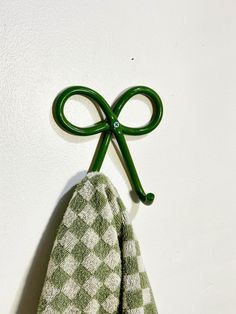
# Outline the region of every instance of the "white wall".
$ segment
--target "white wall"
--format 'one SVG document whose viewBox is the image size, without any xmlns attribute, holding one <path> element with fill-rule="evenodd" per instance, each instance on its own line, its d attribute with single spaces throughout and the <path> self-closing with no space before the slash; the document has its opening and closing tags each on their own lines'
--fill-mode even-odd
<svg viewBox="0 0 236 314">
<path fill-rule="evenodd" d="M 85 174 L 93 155 L 99 136 L 84 138 L 67 135 L 56 126 L 51 115 L 52 102 L 59 91 L 70 85 L 83 85 L 95 89 L 111 103 L 125 88 L 136 85 L 146 85 L 156 90 L 164 102 L 164 115 L 161 124 L 153 133 L 137 138 L 128 138 L 129 147 L 145 190 L 156 193 L 156 200 L 150 207 L 133 205 L 129 194 L 130 186 L 113 146 L 111 145 L 101 170 L 110 177 L 132 215 L 134 227 L 139 238 L 143 257 L 157 302 L 160 314 L 234 314 L 236 306 L 236 261 L 235 228 L 236 210 L 235 193 L 236 65 L 236 5 L 234 0 L 183 0 L 77 1 L 73 0 L 61 1 L 3 1 L 0 9 L 1 42 L 1 184 L 0 239 L 1 243 L 0 274 L 0 313 L 35 314 L 35 305 L 41 286 L 48 256 L 56 227 L 70 198 L 73 187 Z M 131 126 L 143 124 L 149 119 L 150 109 L 141 96 L 136 98 L 122 110 L 121 121 Z M 74 108 L 67 106 L 68 116 L 78 115 L 77 122 L 84 126 L 100 119 L 92 105 L 83 101 Z"/>
</svg>

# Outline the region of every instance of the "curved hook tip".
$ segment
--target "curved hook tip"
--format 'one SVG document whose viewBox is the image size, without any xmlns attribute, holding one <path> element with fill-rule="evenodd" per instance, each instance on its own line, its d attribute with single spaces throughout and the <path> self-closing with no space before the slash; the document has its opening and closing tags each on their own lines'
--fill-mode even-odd
<svg viewBox="0 0 236 314">
<path fill-rule="evenodd" d="M 152 193 L 148 193 L 148 194 L 144 196 L 146 197 L 142 200 L 145 205 L 151 205 L 153 202 L 155 198 L 155 195 Z"/>
</svg>

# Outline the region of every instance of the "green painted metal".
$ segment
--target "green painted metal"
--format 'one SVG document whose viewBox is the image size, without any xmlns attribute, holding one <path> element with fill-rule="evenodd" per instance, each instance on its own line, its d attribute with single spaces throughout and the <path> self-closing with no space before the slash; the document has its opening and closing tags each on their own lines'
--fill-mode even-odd
<svg viewBox="0 0 236 314">
<path fill-rule="evenodd" d="M 113 133 L 114 134 L 123 157 L 124 164 L 132 186 L 139 198 L 144 204 L 148 205 L 152 203 L 155 197 L 153 193 L 146 194 L 144 191 L 140 181 L 133 161 L 125 139 L 124 134 L 137 136 L 149 133 L 155 129 L 161 121 L 163 113 L 163 109 L 162 102 L 158 94 L 150 88 L 145 86 L 138 86 L 132 87 L 125 91 L 116 101 L 112 108 L 110 107 L 104 98 L 97 92 L 89 88 L 81 86 L 71 86 L 60 92 L 55 99 L 53 105 L 53 115 L 56 122 L 62 129 L 71 134 L 82 136 L 87 136 L 102 133 L 92 161 L 88 171 L 99 171 L 101 167 L 111 139 Z M 68 121 L 64 114 L 64 106 L 69 97 L 74 95 L 81 95 L 86 97 L 101 108 L 105 115 L 106 119 L 91 126 L 82 128 L 74 125 Z M 122 124 L 118 121 L 119 114 L 124 106 L 130 98 L 139 94 L 146 96 L 151 102 L 153 110 L 150 121 L 146 125 L 139 127 L 129 127 Z"/>
</svg>

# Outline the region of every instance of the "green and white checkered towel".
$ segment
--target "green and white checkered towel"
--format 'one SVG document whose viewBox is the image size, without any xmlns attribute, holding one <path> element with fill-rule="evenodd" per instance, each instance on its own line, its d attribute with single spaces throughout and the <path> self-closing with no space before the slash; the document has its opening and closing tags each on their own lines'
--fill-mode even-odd
<svg viewBox="0 0 236 314">
<path fill-rule="evenodd" d="M 58 230 L 54 245 L 52 249 L 45 280 L 38 307 L 37 314 L 79 314 L 88 313 L 93 314 L 98 313 L 103 314 L 114 313 L 147 314 L 158 314 L 151 287 L 140 254 L 140 248 L 124 205 L 116 189 L 108 178 L 100 172 L 89 172 L 77 185 L 70 201 Z"/>
</svg>

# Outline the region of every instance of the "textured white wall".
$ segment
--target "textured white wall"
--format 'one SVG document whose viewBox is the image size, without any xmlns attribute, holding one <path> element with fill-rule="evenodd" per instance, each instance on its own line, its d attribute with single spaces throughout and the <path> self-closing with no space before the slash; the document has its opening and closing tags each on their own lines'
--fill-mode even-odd
<svg viewBox="0 0 236 314">
<path fill-rule="evenodd" d="M 161 125 L 152 133 L 139 138 L 128 138 L 129 147 L 145 190 L 156 193 L 156 199 L 151 207 L 132 205 L 129 182 L 111 145 L 101 170 L 110 177 L 132 215 L 134 227 L 139 238 L 143 256 L 157 302 L 160 314 L 234 314 L 236 306 L 236 264 L 235 225 L 236 213 L 235 190 L 235 166 L 236 60 L 236 5 L 234 0 L 183 0 L 77 1 L 73 0 L 61 1 L 2 1 L 0 10 L 1 42 L 1 141 L 0 282 L 0 313 L 33 314 L 55 229 L 68 202 L 74 185 L 81 179 L 88 167 L 98 140 L 98 136 L 83 138 L 67 135 L 56 126 L 51 116 L 52 102 L 59 91 L 70 85 L 84 85 L 97 90 L 111 103 L 124 88 L 136 85 L 147 85 L 159 92 L 164 104 L 164 115 Z M 149 119 L 150 109 L 141 96 L 136 98 L 122 110 L 121 121 L 132 126 L 144 123 Z M 100 119 L 91 104 L 83 100 L 74 107 L 67 106 L 68 115 L 78 115 L 77 122 L 84 126 Z"/>
</svg>

